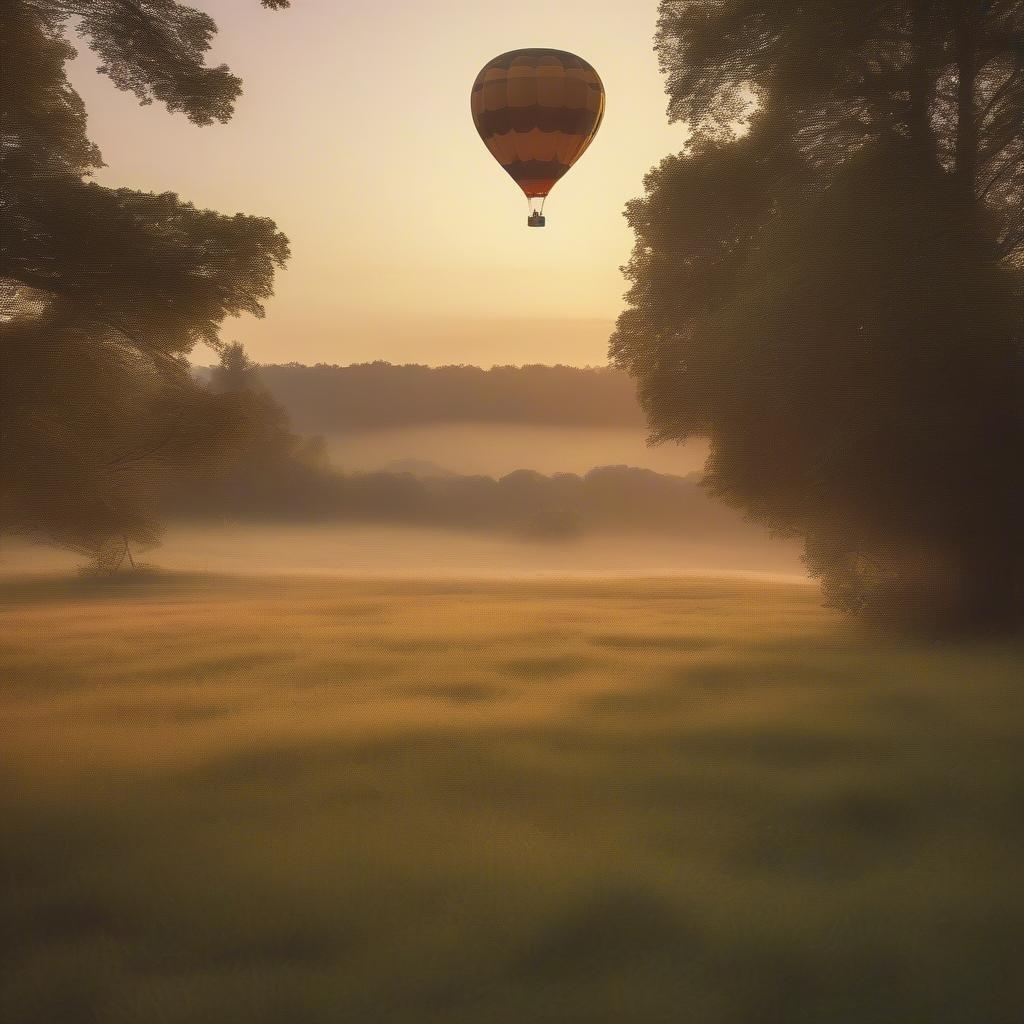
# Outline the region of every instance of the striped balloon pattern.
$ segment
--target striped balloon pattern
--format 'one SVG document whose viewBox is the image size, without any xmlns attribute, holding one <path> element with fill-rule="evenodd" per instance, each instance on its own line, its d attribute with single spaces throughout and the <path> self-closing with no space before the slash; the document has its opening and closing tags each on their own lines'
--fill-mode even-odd
<svg viewBox="0 0 1024 1024">
<path fill-rule="evenodd" d="M 579 57 L 561 50 L 536 48 L 515 50 L 492 59 L 479 73 L 472 89 L 471 106 L 475 126 L 490 152 L 530 199 L 544 198 L 590 145 L 600 126 L 605 108 L 605 91 L 595 68 Z"/>
</svg>

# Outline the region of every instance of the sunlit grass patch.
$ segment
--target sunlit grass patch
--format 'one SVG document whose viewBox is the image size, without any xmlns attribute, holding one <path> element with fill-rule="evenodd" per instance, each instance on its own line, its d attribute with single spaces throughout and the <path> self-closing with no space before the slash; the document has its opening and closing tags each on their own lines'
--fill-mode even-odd
<svg viewBox="0 0 1024 1024">
<path fill-rule="evenodd" d="M 671 1022 L 820 1024 L 1010 1022 L 1022 1003 L 1016 965 L 1024 924 L 1020 885 L 1024 654 L 1016 646 L 932 647 L 865 635 L 836 621 L 809 587 L 698 580 L 492 581 L 220 580 L 202 577 L 140 580 L 120 590 L 85 582 L 9 583 L 0 595 L 0 729 L 4 735 L 0 909 L 14 954 L 1 968 L 0 1019 L 21 1022 L 333 1022 Z"/>
</svg>

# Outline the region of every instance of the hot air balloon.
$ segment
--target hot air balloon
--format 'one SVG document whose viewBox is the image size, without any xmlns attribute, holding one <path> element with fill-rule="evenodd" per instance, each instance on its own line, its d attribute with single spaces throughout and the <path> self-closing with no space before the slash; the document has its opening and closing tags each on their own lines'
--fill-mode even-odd
<svg viewBox="0 0 1024 1024">
<path fill-rule="evenodd" d="M 544 227 L 543 203 L 551 190 L 589 146 L 600 127 L 605 107 L 605 91 L 595 68 L 579 57 L 561 50 L 534 48 L 511 51 L 489 61 L 476 77 L 471 96 L 471 110 L 477 130 L 493 156 L 524 192 L 530 204 L 529 227 Z"/>
</svg>

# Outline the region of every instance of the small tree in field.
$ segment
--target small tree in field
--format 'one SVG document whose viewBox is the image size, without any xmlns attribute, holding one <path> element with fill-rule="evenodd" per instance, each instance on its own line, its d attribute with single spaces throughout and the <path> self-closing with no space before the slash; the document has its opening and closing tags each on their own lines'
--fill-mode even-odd
<svg viewBox="0 0 1024 1024">
<path fill-rule="evenodd" d="M 1024 606 L 1024 13 L 1023 0 L 885 0 L 863 4 L 774 0 L 663 0 L 657 40 L 674 117 L 690 122 L 695 134 L 685 153 L 667 159 L 646 178 L 647 195 L 626 210 L 638 240 L 627 271 L 633 286 L 610 347 L 614 360 L 634 376 L 656 440 L 711 439 L 707 482 L 715 493 L 781 533 L 804 538 L 807 563 L 833 605 L 856 613 L 1002 628 L 1020 623 Z"/>
</svg>

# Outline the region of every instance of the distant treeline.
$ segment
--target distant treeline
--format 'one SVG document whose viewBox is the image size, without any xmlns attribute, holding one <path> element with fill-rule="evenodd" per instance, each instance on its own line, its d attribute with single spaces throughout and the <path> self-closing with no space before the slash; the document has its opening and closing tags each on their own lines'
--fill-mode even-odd
<svg viewBox="0 0 1024 1024">
<path fill-rule="evenodd" d="M 192 480 L 167 499 L 167 511 L 176 518 L 228 519 L 234 521 L 351 521 L 497 531 L 539 538 L 562 539 L 597 530 L 685 535 L 700 539 L 732 538 L 749 530 L 736 514 L 710 499 L 695 478 L 683 478 L 622 466 L 598 467 L 583 476 L 564 474 L 546 476 L 523 469 L 497 479 L 480 476 L 419 477 L 406 473 L 341 474 L 314 458 L 266 463 L 250 462 L 232 474 Z"/>
<path fill-rule="evenodd" d="M 606 427 L 644 427 L 644 418 L 638 406 L 632 379 L 615 368 L 585 368 L 557 365 L 502 366 L 487 370 L 469 365 L 434 367 L 375 362 L 342 366 L 322 364 L 308 366 L 295 363 L 261 366 L 260 376 L 264 385 L 286 408 L 296 431 L 309 434 L 331 434 L 349 431 L 437 423 L 469 422 Z"/>
<path fill-rule="evenodd" d="M 548 539 L 570 538 L 594 530 L 684 535 L 702 539 L 726 539 L 750 531 L 738 516 L 708 497 L 697 476 L 683 478 L 620 465 L 596 468 L 583 475 L 560 473 L 548 476 L 523 468 L 499 478 L 450 474 L 430 475 L 401 471 L 343 473 L 330 464 L 324 437 L 296 434 L 286 408 L 268 386 L 290 373 L 316 381 L 338 377 L 349 386 L 365 372 L 367 379 L 460 382 L 466 410 L 475 381 L 526 380 L 535 372 L 538 380 L 577 379 L 604 382 L 616 380 L 611 371 L 545 367 L 483 371 L 468 366 L 436 370 L 380 364 L 350 368 L 255 367 L 238 344 L 223 351 L 221 364 L 207 374 L 213 393 L 230 395 L 246 416 L 234 457 L 225 463 L 181 475 L 162 493 L 162 510 L 172 518 L 241 521 L 355 522 L 494 531 Z M 423 388 L 433 399 L 442 392 Z M 404 423 L 425 422 L 408 415 Z"/>
</svg>

